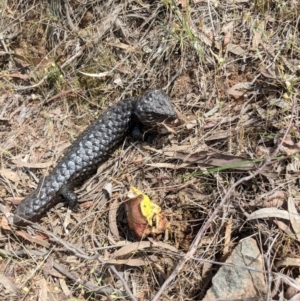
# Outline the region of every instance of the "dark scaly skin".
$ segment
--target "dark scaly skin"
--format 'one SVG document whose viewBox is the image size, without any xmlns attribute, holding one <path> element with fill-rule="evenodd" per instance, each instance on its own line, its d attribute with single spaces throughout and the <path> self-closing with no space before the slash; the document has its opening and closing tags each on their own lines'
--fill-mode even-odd
<svg viewBox="0 0 300 301">
<path fill-rule="evenodd" d="M 74 192 L 74 188 L 80 185 L 97 171 L 99 164 L 107 160 L 110 155 L 115 151 L 122 142 L 127 134 L 131 133 L 134 138 L 141 140 L 143 134 L 139 131 L 144 127 L 153 127 L 159 122 L 167 120 L 175 120 L 177 116 L 168 97 L 161 90 L 151 90 L 139 97 L 127 99 L 116 104 L 110 107 L 92 124 L 79 136 L 67 151 L 50 174 L 44 178 L 40 179 L 37 189 L 27 196 L 22 201 L 15 211 L 14 220 L 14 224 L 19 225 L 26 224 L 26 220 L 34 222 L 39 220 L 48 210 L 63 200 L 67 202 L 70 208 L 74 210 L 78 210 L 77 197 Z"/>
</svg>

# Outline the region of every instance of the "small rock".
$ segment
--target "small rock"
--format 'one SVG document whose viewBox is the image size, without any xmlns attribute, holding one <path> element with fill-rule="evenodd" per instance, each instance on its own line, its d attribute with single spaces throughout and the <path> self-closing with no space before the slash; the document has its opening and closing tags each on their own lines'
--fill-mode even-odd
<svg viewBox="0 0 300 301">
<path fill-rule="evenodd" d="M 225 263 L 234 263 L 237 267 L 222 266 L 212 280 L 212 287 L 207 292 L 204 301 L 212 300 L 220 298 L 225 299 L 235 299 L 258 298 L 255 300 L 260 300 L 266 295 L 267 289 L 263 273 L 251 271 L 247 269 L 238 267 L 239 266 L 245 266 L 260 270 L 264 270 L 263 261 L 255 240 L 251 238 L 249 238 L 240 242 Z"/>
</svg>

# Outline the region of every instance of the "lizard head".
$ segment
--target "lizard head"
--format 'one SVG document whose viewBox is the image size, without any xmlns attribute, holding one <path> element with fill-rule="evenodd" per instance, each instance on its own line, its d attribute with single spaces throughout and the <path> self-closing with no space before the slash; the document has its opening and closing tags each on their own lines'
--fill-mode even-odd
<svg viewBox="0 0 300 301">
<path fill-rule="evenodd" d="M 154 90 L 150 90 L 146 92 L 138 98 L 135 109 L 134 113 L 140 122 L 147 126 L 155 126 L 157 123 L 165 121 L 172 121 L 176 119 L 177 115 L 173 108 L 170 100 L 167 95 L 160 90 L 156 89 Z"/>
</svg>

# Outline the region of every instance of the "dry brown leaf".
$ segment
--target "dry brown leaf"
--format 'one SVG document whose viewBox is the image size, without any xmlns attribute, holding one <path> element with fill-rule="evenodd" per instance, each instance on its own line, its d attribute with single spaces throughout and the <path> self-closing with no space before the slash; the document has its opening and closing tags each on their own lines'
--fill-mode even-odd
<svg viewBox="0 0 300 301">
<path fill-rule="evenodd" d="M 276 79 L 277 77 L 275 72 L 269 68 L 268 69 L 264 69 L 260 70 L 260 72 L 264 77 L 272 79 Z"/>
<path fill-rule="evenodd" d="M 47 275 L 55 277 L 59 279 L 66 277 L 54 268 L 52 267 L 47 271 Z"/>
<path fill-rule="evenodd" d="M 286 291 L 284 297 L 289 301 L 299 301 L 300 299 L 300 295 L 299 290 L 298 290 L 292 286 L 289 286 Z M 295 279 L 299 284 L 300 282 L 300 277 L 299 276 Z"/>
<path fill-rule="evenodd" d="M 252 41 L 252 46 L 253 50 L 257 50 L 258 47 L 261 42 L 262 32 L 264 32 L 265 28 L 265 20 L 264 20 L 260 22 L 257 28 L 253 29 L 254 33 Z"/>
<path fill-rule="evenodd" d="M 274 220 L 274 223 L 277 224 L 278 228 L 280 229 L 288 235 L 291 236 L 295 235 L 294 234 L 290 227 L 285 223 L 279 220 Z"/>
<path fill-rule="evenodd" d="M 45 168 L 49 168 L 53 163 L 52 161 L 46 162 L 33 163 L 25 162 L 18 160 L 12 160 L 12 163 L 16 165 L 18 167 L 36 168 L 41 168 L 41 169 Z"/>
<path fill-rule="evenodd" d="M 149 262 L 148 260 L 144 260 L 139 258 L 133 258 L 135 259 L 129 258 L 131 259 L 112 259 L 105 261 L 106 263 L 116 265 L 126 265 L 135 267 L 142 266 L 149 264 Z"/>
<path fill-rule="evenodd" d="M 225 231 L 224 244 L 223 255 L 227 255 L 229 251 L 230 241 L 231 243 L 231 237 L 233 222 L 232 216 L 230 216 L 230 217 L 227 223 L 226 222 Z"/>
<path fill-rule="evenodd" d="M 182 10 L 185 11 L 187 7 L 188 3 L 188 0 L 178 0 L 178 4 L 181 4 Z"/>
<path fill-rule="evenodd" d="M 197 30 L 194 32 L 199 39 L 200 40 L 205 44 L 210 47 L 212 46 L 212 42 L 214 39 L 214 37 L 211 31 L 207 32 L 202 32 L 198 30 Z"/>
<path fill-rule="evenodd" d="M 49 239 L 49 236 L 47 234 L 40 232 L 36 232 L 35 235 L 35 239 L 43 240 L 44 241 Z"/>
<path fill-rule="evenodd" d="M 197 120 L 190 120 L 190 121 L 185 124 L 187 125 L 185 125 L 187 129 L 191 129 L 197 126 L 198 123 Z"/>
<path fill-rule="evenodd" d="M 167 132 L 163 131 L 163 127 L 160 131 L 160 132 L 165 134 L 166 133 L 171 133 L 175 134 L 177 133 L 175 129 L 169 126 L 165 123 L 162 124 L 166 130 L 166 131 Z"/>
<path fill-rule="evenodd" d="M 71 216 L 71 211 L 69 207 L 67 210 L 67 211 L 66 215 L 64 219 L 63 226 L 63 230 L 64 228 L 65 233 L 69 233 L 68 226 L 70 224 Z"/>
<path fill-rule="evenodd" d="M 53 263 L 54 261 L 52 257 L 50 256 L 46 263 L 43 266 L 43 274 L 46 279 L 49 275 L 55 277 L 59 279 L 62 278 L 64 278 L 64 275 L 62 274 L 53 267 Z"/>
<path fill-rule="evenodd" d="M 232 31 L 234 27 L 234 21 L 231 21 L 223 25 L 221 29 L 221 33 L 225 33 L 229 31 Z"/>
<path fill-rule="evenodd" d="M 208 262 L 203 262 L 202 267 L 202 272 L 201 274 L 203 278 L 206 277 L 210 277 L 211 273 L 212 275 L 212 270 L 213 264 Z"/>
<path fill-rule="evenodd" d="M 287 135 L 285 138 L 283 143 L 288 146 L 292 147 L 295 146 L 295 142 L 294 142 L 292 137 L 290 136 L 292 135 Z M 280 143 L 282 140 L 283 139 L 280 139 Z"/>
<path fill-rule="evenodd" d="M 270 148 L 269 148 L 262 146 L 258 146 L 256 149 L 256 157 L 269 157 L 269 156 L 271 152 Z"/>
<path fill-rule="evenodd" d="M 126 202 L 126 207 L 127 219 L 130 230 L 131 229 L 135 232 L 138 237 L 144 237 L 148 236 L 151 232 L 151 227 L 148 225 L 146 217 L 141 213 L 141 202 L 143 198 L 142 196 L 137 196 L 139 197 L 132 198 L 127 201 Z"/>
<path fill-rule="evenodd" d="M 70 296 L 72 295 L 72 291 L 71 291 L 66 283 L 65 279 L 59 279 L 60 286 L 65 295 L 66 296 Z"/>
<path fill-rule="evenodd" d="M 282 207 L 282 206 L 285 202 L 285 200 L 281 199 L 277 199 L 275 198 L 271 200 L 266 200 L 256 201 L 253 203 L 257 206 L 264 207 L 274 207 L 278 208 Z"/>
<path fill-rule="evenodd" d="M 289 298 L 288 301 L 300 301 L 300 293 L 296 293 L 298 294 L 293 295 L 293 297 Z M 292 288 L 294 292 L 297 292 L 298 290 L 294 288 L 290 287 L 288 288 Z M 288 296 L 287 292 L 285 295 L 286 296 Z"/>
<path fill-rule="evenodd" d="M 288 155 L 289 156 L 295 155 L 299 153 L 300 153 L 300 148 L 297 146 L 293 147 L 289 147 L 287 146 L 281 145 L 280 150 L 281 151 Z"/>
<path fill-rule="evenodd" d="M 58 99 L 62 99 L 66 97 L 66 96 L 71 97 L 75 97 L 79 94 L 75 94 L 81 91 L 80 90 L 79 88 L 75 88 L 71 90 L 63 90 L 61 91 L 57 94 L 45 100 L 44 100 L 43 104 L 45 105 L 50 103 L 51 102 Z M 58 150 L 56 151 L 59 153 L 61 153 Z M 57 115 L 59 115 L 58 113 Z"/>
<path fill-rule="evenodd" d="M 216 125 L 221 126 L 219 125 L 224 124 L 226 123 L 231 124 L 235 121 L 241 117 L 238 116 L 230 117 L 214 116 L 214 118 L 209 119 L 204 126 L 204 129 L 207 129 L 215 127 Z"/>
<path fill-rule="evenodd" d="M 27 80 L 29 78 L 28 75 L 19 73 L 10 73 L 12 74 L 7 74 L 1 75 L 7 77 L 22 79 L 23 80 Z"/>
<path fill-rule="evenodd" d="M 214 107 L 205 113 L 204 115 L 206 118 L 212 116 L 213 116 L 219 111 L 221 106 L 220 103 L 217 103 Z"/>
<path fill-rule="evenodd" d="M 39 239 L 33 237 L 27 233 L 23 231 L 16 231 L 15 233 L 20 236 L 29 241 L 32 243 L 42 246 L 46 248 L 50 248 L 50 243 L 47 242 L 47 241 Z"/>
<path fill-rule="evenodd" d="M 247 220 L 258 219 L 263 218 L 267 218 L 271 217 L 280 218 L 288 220 L 290 220 L 290 215 L 288 211 L 278 209 L 273 207 L 270 208 L 263 208 L 253 212 L 248 216 Z"/>
<path fill-rule="evenodd" d="M 0 282 L 3 286 L 5 289 L 14 294 L 17 294 L 18 290 L 17 286 L 12 282 L 9 278 L 2 274 L 0 274 Z"/>
<path fill-rule="evenodd" d="M 38 295 L 38 300 L 41 301 L 47 301 L 48 299 L 48 287 L 45 279 L 43 277 L 41 280 L 40 278 L 39 285 L 40 289 Z"/>
<path fill-rule="evenodd" d="M 132 229 L 139 238 L 145 237 L 151 234 L 160 234 L 164 232 L 170 225 L 167 219 L 161 209 L 158 205 L 152 202 L 148 196 L 144 194 L 135 187 L 131 186 L 128 195 L 128 199 L 125 204 L 126 211 L 128 224 L 130 229 Z"/>
<path fill-rule="evenodd" d="M 80 203 L 79 205 L 80 209 L 84 209 L 92 207 L 95 203 L 94 201 L 86 201 L 88 202 Z"/>
<path fill-rule="evenodd" d="M 113 183 L 109 182 L 105 184 L 103 188 L 103 191 L 104 189 L 107 193 L 110 199 L 112 196 L 112 184 Z"/>
<path fill-rule="evenodd" d="M 163 154 L 163 150 L 159 149 L 157 149 L 148 145 L 143 145 L 143 148 L 146 150 L 148 150 L 155 153 L 159 154 Z"/>
<path fill-rule="evenodd" d="M 115 239 L 120 240 L 120 237 L 116 221 L 117 217 L 117 210 L 119 206 L 118 199 L 115 199 L 114 201 L 110 203 L 109 210 L 108 221 L 109 219 L 109 228 L 111 233 L 114 237 Z"/>
<path fill-rule="evenodd" d="M 258 197 L 257 198 L 255 201 L 250 202 L 250 205 L 258 206 L 263 207 L 278 207 L 276 208 L 282 207 L 282 205 L 287 201 L 285 200 L 287 197 L 287 192 L 283 191 L 274 191 L 276 192 L 271 192 L 271 194 Z"/>
<path fill-rule="evenodd" d="M 296 236 L 299 242 L 300 238 L 300 216 L 297 211 L 294 200 L 294 198 L 290 197 L 288 199 L 288 210 L 290 214 L 290 221 Z"/>
<path fill-rule="evenodd" d="M 10 57 L 10 54 L 4 51 L 0 51 L 1 62 L 2 61 L 8 61 Z"/>
<path fill-rule="evenodd" d="M 191 164 L 180 164 L 180 165 L 169 163 L 150 163 L 152 164 L 147 164 L 145 165 L 157 168 L 167 168 L 176 170 L 179 169 L 188 167 Z"/>
<path fill-rule="evenodd" d="M 246 92 L 247 91 L 252 89 L 252 86 L 250 82 L 241 82 L 236 84 L 232 87 L 227 89 L 226 92 L 230 95 L 231 95 L 235 97 L 239 97 L 245 94 Z M 241 91 L 242 90 L 244 91 Z"/>
<path fill-rule="evenodd" d="M 276 262 L 275 265 L 277 267 L 283 267 L 292 266 L 296 266 L 300 267 L 300 258 L 292 258 L 288 257 L 284 259 Z"/>
<path fill-rule="evenodd" d="M 286 191 L 282 191 L 278 190 L 265 197 L 266 200 L 271 200 L 277 198 L 275 199 L 279 198 L 284 199 L 288 197 L 288 193 Z"/>
<path fill-rule="evenodd" d="M 144 158 L 141 154 L 139 154 L 133 159 L 132 163 L 136 165 L 136 166 L 140 166 L 143 162 Z M 131 182 L 131 175 L 127 174 L 128 183 L 129 182 Z"/>
<path fill-rule="evenodd" d="M 245 50 L 241 47 L 237 45 L 230 43 L 227 46 L 227 50 L 230 52 L 239 56 L 244 56 L 247 52 L 247 50 Z"/>
<path fill-rule="evenodd" d="M 172 144 L 172 146 L 168 147 L 165 148 L 163 154 L 167 154 L 169 151 L 170 153 L 171 154 L 167 156 L 173 156 L 174 152 L 179 151 L 189 151 L 190 149 L 190 144 L 183 144 L 179 145 L 175 144 Z M 207 147 L 205 144 L 203 147 Z"/>
<path fill-rule="evenodd" d="M 2 218 L 1 219 L 1 227 L 2 229 L 11 231 L 11 228 L 9 224 L 9 220 L 12 224 L 12 217 L 10 212 L 10 208 L 1 204 L 0 205 L 0 210 L 3 214 Z"/>
<path fill-rule="evenodd" d="M 110 76 L 113 74 L 112 71 L 108 71 L 96 73 L 88 73 L 80 71 L 77 71 L 80 73 L 86 76 L 96 78 L 101 78 L 105 77 Z"/>
<path fill-rule="evenodd" d="M 42 69 L 48 68 L 56 64 L 53 58 L 49 57 L 42 57 L 44 58 L 36 57 L 32 57 L 28 56 L 26 57 L 22 55 L 16 53 L 12 53 L 12 56 L 22 61 L 39 68 L 44 68 Z"/>
<path fill-rule="evenodd" d="M 134 48 L 132 45 L 125 44 L 120 42 L 118 43 L 106 43 L 109 45 L 113 47 L 119 48 L 124 50 L 128 52 L 136 52 L 135 46 Z"/>
<path fill-rule="evenodd" d="M 264 109 L 258 106 L 256 109 L 259 115 L 263 120 L 266 119 L 268 112 Z"/>
<path fill-rule="evenodd" d="M 290 160 L 292 161 L 288 163 L 286 169 L 287 172 L 292 172 L 299 173 L 300 169 L 300 162 L 296 157 L 294 160 Z"/>
<path fill-rule="evenodd" d="M 212 167 L 212 166 L 221 167 L 228 166 L 228 168 L 244 170 L 250 170 L 256 166 L 256 164 L 248 161 L 250 160 L 239 156 L 235 156 L 224 154 L 208 151 L 199 151 L 194 153 L 178 152 L 174 152 L 173 158 L 180 159 L 184 162 L 197 163 L 203 166 Z"/>
<path fill-rule="evenodd" d="M 59 153 L 59 155 L 63 153 L 67 148 L 71 146 L 71 143 L 69 142 L 66 142 L 59 144 L 57 148 L 56 149 L 58 155 Z"/>
<path fill-rule="evenodd" d="M 240 90 L 238 89 L 251 90 L 253 88 L 253 84 L 252 86 L 251 82 L 240 82 L 236 84 L 232 87 L 235 89 L 237 89 Z"/>
<path fill-rule="evenodd" d="M 7 230 L 11 231 L 11 227 L 9 225 L 7 218 L 4 216 L 2 216 L 1 223 L 1 227 L 3 230 Z"/>
<path fill-rule="evenodd" d="M 20 177 L 19 177 L 18 173 L 15 172 L 9 169 L 0 169 L 0 174 L 5 177 L 9 180 L 15 182 L 15 183 L 20 181 Z"/>
<path fill-rule="evenodd" d="M 137 251 L 149 248 L 164 249 L 172 251 L 177 253 L 178 251 L 176 248 L 166 243 L 160 242 L 141 241 L 139 242 L 131 243 L 131 244 L 124 246 L 112 254 L 113 257 L 119 257 L 131 254 L 132 253 L 136 253 Z"/>
<path fill-rule="evenodd" d="M 221 30 L 222 31 L 220 32 L 225 34 L 223 42 L 223 48 L 224 48 L 231 42 L 232 38 L 232 34 L 234 26 L 234 21 L 232 21 L 224 25 L 223 26 Z"/>
<path fill-rule="evenodd" d="M 249 0 L 230 0 L 231 3 L 249 3 Z"/>
<path fill-rule="evenodd" d="M 53 268 L 53 258 L 50 256 L 49 258 L 43 266 L 43 269 L 42 269 L 44 277 L 47 278 L 49 275 L 50 270 Z"/>
<path fill-rule="evenodd" d="M 4 198 L 4 201 L 9 202 L 10 202 L 15 205 L 19 205 L 24 198 L 19 196 L 15 196 L 17 197 L 10 197 Z"/>
<path fill-rule="evenodd" d="M 230 137 L 232 137 L 232 132 L 229 130 L 220 130 L 217 132 L 212 133 L 207 137 L 205 137 L 204 141 L 209 141 L 223 139 Z"/>
</svg>

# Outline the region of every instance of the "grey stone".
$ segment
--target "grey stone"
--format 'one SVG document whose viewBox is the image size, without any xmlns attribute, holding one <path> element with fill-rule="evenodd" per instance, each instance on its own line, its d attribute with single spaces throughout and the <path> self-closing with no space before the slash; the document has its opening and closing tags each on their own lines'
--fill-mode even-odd
<svg viewBox="0 0 300 301">
<path fill-rule="evenodd" d="M 262 273 L 249 270 L 241 267 L 242 266 L 250 267 L 261 271 L 264 270 L 263 261 L 255 240 L 251 238 L 247 238 L 239 243 L 227 260 L 226 263 L 237 265 L 234 267 L 222 266 L 212 280 L 212 287 L 207 292 L 203 300 L 205 301 L 217 299 L 238 299 L 255 298 L 252 300 L 262 300 L 266 294 L 267 290 L 265 279 L 265 275 Z"/>
</svg>

